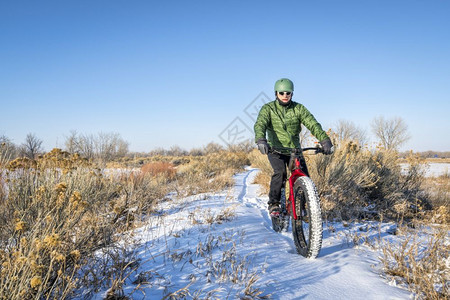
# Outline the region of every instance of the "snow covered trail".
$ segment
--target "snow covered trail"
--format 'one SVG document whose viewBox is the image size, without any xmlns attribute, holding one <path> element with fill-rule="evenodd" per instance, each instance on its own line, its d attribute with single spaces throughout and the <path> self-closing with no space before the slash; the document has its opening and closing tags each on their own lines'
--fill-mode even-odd
<svg viewBox="0 0 450 300">
<path fill-rule="evenodd" d="M 377 254 L 370 251 L 357 249 L 349 247 L 343 236 L 331 233 L 325 226 L 323 245 L 318 258 L 314 260 L 307 259 L 297 254 L 291 232 L 276 233 L 271 228 L 271 222 L 266 207 L 267 197 L 258 196 L 259 185 L 252 184 L 257 173 L 257 169 L 249 169 L 245 172 L 236 176 L 235 196 L 243 204 L 238 210 L 239 217 L 233 221 L 235 227 L 244 229 L 247 237 L 252 240 L 247 251 L 257 253 L 254 263 L 266 266 L 264 275 L 258 281 L 259 285 L 264 287 L 265 292 L 272 295 L 274 299 L 409 299 L 411 293 L 397 287 L 391 286 L 380 276 L 372 266 L 378 263 Z"/>
<path fill-rule="evenodd" d="M 297 254 L 290 228 L 287 232 L 277 233 L 272 230 L 271 223 L 266 207 L 267 197 L 259 195 L 259 185 L 253 184 L 258 169 L 247 168 L 245 172 L 235 175 L 235 187 L 221 193 L 209 193 L 177 198 L 175 194 L 168 200 L 159 203 L 156 214 L 150 216 L 146 225 L 132 232 L 137 246 L 132 247 L 128 257 L 138 262 L 138 267 L 127 273 L 122 286 L 123 294 L 131 299 L 163 299 L 171 296 L 175 299 L 248 299 L 258 296 L 267 296 L 273 299 L 412 299 L 410 292 L 389 284 L 379 275 L 377 253 L 365 246 L 351 247 L 352 233 L 365 232 L 369 235 L 386 235 L 389 224 L 380 225 L 380 232 L 376 224 L 351 224 L 346 227 L 339 223 L 328 224 L 324 229 L 323 247 L 317 259 L 307 259 Z M 110 286 L 105 285 L 103 289 L 92 294 L 92 299 L 104 299 Z M 85 296 L 90 292 L 84 291 Z"/>
</svg>

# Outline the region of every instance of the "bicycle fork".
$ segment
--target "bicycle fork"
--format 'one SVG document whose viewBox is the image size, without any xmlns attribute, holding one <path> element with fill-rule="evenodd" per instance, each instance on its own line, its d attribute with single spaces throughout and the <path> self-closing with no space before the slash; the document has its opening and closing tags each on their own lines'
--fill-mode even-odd
<svg viewBox="0 0 450 300">
<path fill-rule="evenodd" d="M 298 215 L 297 217 L 297 212 L 295 208 L 295 201 L 299 200 L 295 198 L 294 189 L 294 185 L 297 179 L 302 176 L 306 176 L 306 174 L 302 171 L 300 167 L 300 163 L 298 159 L 295 160 L 295 165 L 293 169 L 289 178 L 289 209 L 293 218 L 296 220 L 300 217 Z M 303 206 L 304 204 L 305 203 L 300 204 Z"/>
</svg>

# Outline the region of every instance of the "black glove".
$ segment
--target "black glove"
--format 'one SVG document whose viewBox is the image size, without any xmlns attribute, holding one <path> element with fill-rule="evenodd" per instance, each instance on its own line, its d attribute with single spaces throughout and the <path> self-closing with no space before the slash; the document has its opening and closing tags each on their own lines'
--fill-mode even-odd
<svg viewBox="0 0 450 300">
<path fill-rule="evenodd" d="M 333 153 L 334 151 L 334 147 L 329 138 L 319 142 L 322 147 L 323 151 L 324 154 L 328 155 Z"/>
<path fill-rule="evenodd" d="M 257 145 L 260 152 L 264 155 L 268 154 L 269 148 L 269 146 L 266 139 L 262 138 L 257 141 Z"/>
</svg>

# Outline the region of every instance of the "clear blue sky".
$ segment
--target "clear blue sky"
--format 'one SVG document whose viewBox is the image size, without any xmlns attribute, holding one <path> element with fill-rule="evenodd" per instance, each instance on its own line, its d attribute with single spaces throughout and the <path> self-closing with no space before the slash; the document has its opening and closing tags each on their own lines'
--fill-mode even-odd
<svg viewBox="0 0 450 300">
<path fill-rule="evenodd" d="M 450 151 L 450 1 L 378 0 L 281 1 L 23 1 L 0 1 L 0 133 L 21 144 L 29 132 L 43 140 L 46 151 L 62 144 L 72 129 L 82 134 L 96 134 L 100 132 L 116 132 L 129 142 L 131 151 L 148 151 L 157 147 L 180 146 L 187 149 L 203 146 L 212 141 L 223 143 L 228 129 L 253 127 L 253 120 L 244 112 L 261 91 L 273 98 L 273 82 L 282 77 L 288 77 L 295 82 L 295 101 L 303 103 L 327 129 L 341 119 L 350 120 L 370 132 L 370 122 L 375 116 L 401 117 L 407 122 L 412 139 L 401 149 Z"/>
</svg>

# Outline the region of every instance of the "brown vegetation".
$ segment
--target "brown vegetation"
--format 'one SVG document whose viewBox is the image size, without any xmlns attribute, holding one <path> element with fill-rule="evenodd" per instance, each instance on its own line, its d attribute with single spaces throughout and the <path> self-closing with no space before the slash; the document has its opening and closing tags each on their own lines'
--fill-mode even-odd
<svg viewBox="0 0 450 300">
<path fill-rule="evenodd" d="M 176 172 L 176 168 L 175 170 L 174 165 L 168 162 L 152 162 L 144 165 L 141 169 L 142 174 L 149 174 L 152 176 L 162 175 L 162 176 L 166 177 L 171 180 L 174 179 Z"/>
<path fill-rule="evenodd" d="M 129 228 L 137 216 L 148 211 L 156 200 L 163 197 L 166 192 L 163 185 L 157 186 L 149 180 L 143 180 L 139 185 L 135 185 L 129 180 L 117 179 L 113 176 L 108 176 L 85 160 L 75 155 L 55 149 L 35 161 L 15 159 L 8 164 L 1 181 L 2 190 L 0 201 L 0 270 L 1 274 L 0 285 L 0 295 L 8 295 L 8 299 L 27 299 L 44 297 L 55 298 L 66 298 L 78 284 L 75 277 L 81 266 L 92 253 L 114 241 L 114 233 Z"/>
<path fill-rule="evenodd" d="M 231 153 L 224 151 L 209 154 L 205 156 L 171 158 L 174 162 L 166 161 L 160 157 L 154 157 L 152 161 L 143 166 L 140 172 L 124 169 L 109 171 L 99 168 L 89 161 L 76 154 L 72 154 L 55 148 L 52 151 L 36 159 L 19 158 L 12 161 L 0 154 L 0 165 L 4 168 L 0 173 L 0 293 L 0 299 L 6 295 L 8 299 L 64 298 L 70 296 L 77 287 L 88 286 L 92 290 L 113 278 L 125 276 L 125 270 L 136 263 L 121 250 L 106 252 L 100 263 L 93 255 L 96 250 L 112 245 L 120 236 L 116 234 L 136 226 L 143 216 L 151 212 L 160 199 L 164 199 L 168 192 L 175 190 L 181 195 L 212 191 L 217 191 L 232 184 L 232 174 L 248 163 L 246 154 L 241 152 Z M 113 289 L 120 289 L 120 282 L 113 280 Z M 96 272 L 90 269 L 105 269 L 105 272 Z"/>
<path fill-rule="evenodd" d="M 127 168 L 110 172 L 77 155 L 56 149 L 36 159 L 21 158 L 11 161 L 7 157 L 0 155 L 0 165 L 3 169 L 0 175 L 0 295 L 8 295 L 8 299 L 41 298 L 62 298 L 70 296 L 77 287 L 88 287 L 94 290 L 112 278 L 111 290 L 114 295 L 120 294 L 120 278 L 126 275 L 126 270 L 135 266 L 136 262 L 121 249 L 105 253 L 104 261 L 95 260 L 93 253 L 97 250 L 113 244 L 120 235 L 115 234 L 137 226 L 146 214 L 152 212 L 159 200 L 166 199 L 167 193 L 175 191 L 179 197 L 201 193 L 220 191 L 233 185 L 232 175 L 250 163 L 262 170 L 256 180 L 268 189 L 272 170 L 266 157 L 255 150 L 249 154 L 245 151 L 226 151 L 215 147 L 213 151 L 178 156 L 158 155 L 140 158 L 121 158 L 116 166 L 134 167 L 139 166 L 141 170 Z M 449 215 L 448 207 L 449 183 L 448 174 L 437 178 L 424 178 L 422 166 L 423 161 L 419 156 L 411 155 L 407 158 L 411 166 L 406 173 L 400 169 L 398 153 L 381 149 L 370 151 L 352 143 L 342 144 L 332 156 L 317 155 L 306 156 L 310 172 L 320 192 L 324 215 L 327 219 L 344 220 L 367 218 L 381 218 L 402 221 L 419 218 L 426 223 L 441 224 L 448 233 Z M 388 274 L 427 274 L 425 269 L 428 265 L 441 268 L 439 263 L 432 265 L 430 260 L 417 258 L 414 263 L 408 260 L 414 252 L 413 243 L 409 242 L 400 250 L 391 245 L 385 245 L 383 262 Z M 444 249 L 447 255 L 435 251 L 437 260 L 448 259 L 448 247 L 439 234 L 429 244 L 431 249 Z M 425 280 L 407 279 L 410 283 L 420 287 L 442 279 Z M 224 218 L 206 215 L 205 222 L 209 224 L 228 218 L 224 211 Z M 423 287 L 427 295 L 433 295 L 428 286 Z M 100 268 L 103 272 L 94 272 Z"/>
<path fill-rule="evenodd" d="M 450 250 L 448 242 L 448 236 L 450 220 L 449 202 L 450 188 L 450 178 L 447 174 L 434 178 L 424 176 L 425 159 L 411 153 L 404 159 L 400 159 L 396 151 L 387 151 L 381 148 L 371 151 L 351 142 L 341 144 L 332 156 L 316 155 L 305 155 L 311 177 L 316 184 L 321 198 L 322 212 L 327 220 L 351 220 L 372 219 L 397 221 L 401 228 L 396 233 L 404 242 L 399 244 L 384 242 L 381 247 L 382 251 L 381 261 L 388 276 L 393 276 L 397 281 L 404 282 L 419 298 L 434 299 L 448 299 L 448 284 L 450 277 L 448 263 Z M 256 179 L 267 192 L 272 172 L 268 159 L 256 150 L 249 155 L 252 165 L 262 170 Z M 428 232 L 429 239 L 424 241 L 423 236 L 418 236 L 421 231 Z M 400 163 L 409 163 L 409 170 L 402 170 Z M 415 228 L 408 230 L 408 226 Z"/>
<path fill-rule="evenodd" d="M 382 255 L 380 259 L 382 263 L 386 274 L 401 283 L 406 283 L 411 290 L 415 292 L 418 299 L 449 299 L 449 289 L 450 271 L 448 267 L 450 248 L 448 240 L 449 225 L 433 226 L 417 223 L 416 230 L 412 230 L 404 226 L 397 230 L 403 242 L 397 243 L 384 242 L 382 245 Z M 428 232 L 426 241 L 420 236 L 419 232 Z M 444 213 L 448 215 L 448 210 Z M 442 217 L 442 212 L 438 218 Z"/>
<path fill-rule="evenodd" d="M 425 188 L 428 181 L 424 174 L 424 160 L 418 156 L 412 154 L 406 159 L 410 166 L 409 170 L 402 170 L 397 152 L 380 149 L 373 151 L 360 147 L 356 144 L 349 142 L 337 149 L 332 156 L 305 154 L 310 174 L 318 189 L 321 199 L 324 216 L 331 220 L 346 220 L 368 218 L 380 218 L 381 214 L 385 218 L 399 221 L 421 215 L 430 209 L 432 205 L 437 208 L 448 203 L 448 195 L 445 191 L 446 185 L 441 183 L 437 193 Z M 260 168 L 262 172 L 256 179 L 267 191 L 272 170 L 266 156 L 261 155 L 256 150 L 249 155 L 253 166 Z"/>
</svg>

